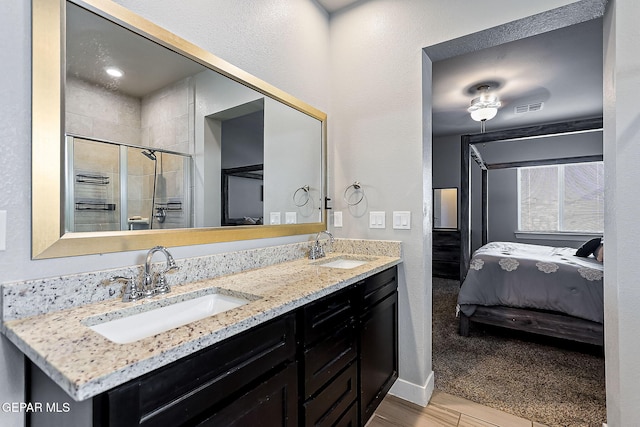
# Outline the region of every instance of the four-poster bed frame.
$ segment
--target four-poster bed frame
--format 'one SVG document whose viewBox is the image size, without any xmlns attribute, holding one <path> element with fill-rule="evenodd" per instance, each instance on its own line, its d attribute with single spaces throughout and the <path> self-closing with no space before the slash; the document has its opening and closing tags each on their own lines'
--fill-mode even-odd
<svg viewBox="0 0 640 427">
<path fill-rule="evenodd" d="M 558 159 L 489 164 L 483 160 L 475 145 L 489 143 L 505 143 L 530 138 L 592 131 L 602 129 L 604 121 L 600 118 L 595 118 L 470 135 L 462 135 L 461 140 L 460 230 L 461 238 L 461 252 L 460 279 L 462 284 L 468 272 L 471 258 L 471 159 L 479 165 L 482 171 L 482 245 L 488 242 L 488 170 L 544 165 L 602 161 L 603 155 L 559 158 Z M 468 336 L 471 321 L 539 334 L 597 345 L 603 345 L 603 324 L 555 312 L 499 306 L 478 306 L 474 314 L 469 317 L 460 312 L 460 335 Z"/>
</svg>

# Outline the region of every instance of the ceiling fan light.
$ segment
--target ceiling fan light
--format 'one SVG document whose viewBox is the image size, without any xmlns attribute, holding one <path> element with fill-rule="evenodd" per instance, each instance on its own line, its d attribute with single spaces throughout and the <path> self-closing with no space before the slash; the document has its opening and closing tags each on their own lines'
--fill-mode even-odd
<svg viewBox="0 0 640 427">
<path fill-rule="evenodd" d="M 471 101 L 471 105 L 467 110 L 470 114 L 472 119 L 476 121 L 483 121 L 490 120 L 496 116 L 497 111 L 501 104 L 496 94 L 489 92 L 489 85 L 482 85 L 477 88 L 480 96 L 476 97 Z"/>
<path fill-rule="evenodd" d="M 494 107 L 484 107 L 486 108 L 475 109 L 470 112 L 471 118 L 475 121 L 483 121 L 490 120 L 496 116 L 498 109 Z"/>
</svg>

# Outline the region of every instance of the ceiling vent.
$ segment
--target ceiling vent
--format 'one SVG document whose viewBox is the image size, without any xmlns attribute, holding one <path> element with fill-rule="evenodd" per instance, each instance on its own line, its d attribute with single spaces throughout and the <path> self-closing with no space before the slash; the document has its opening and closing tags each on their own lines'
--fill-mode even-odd
<svg viewBox="0 0 640 427">
<path fill-rule="evenodd" d="M 538 102 L 536 103 L 528 104 L 526 105 L 516 106 L 514 110 L 516 114 L 521 114 L 531 112 L 539 111 L 543 109 L 543 102 Z"/>
</svg>

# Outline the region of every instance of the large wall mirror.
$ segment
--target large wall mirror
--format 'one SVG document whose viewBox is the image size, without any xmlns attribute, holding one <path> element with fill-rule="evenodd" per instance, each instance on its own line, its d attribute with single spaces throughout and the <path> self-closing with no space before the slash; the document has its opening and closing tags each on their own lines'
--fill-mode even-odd
<svg viewBox="0 0 640 427">
<path fill-rule="evenodd" d="M 326 214 L 323 203 L 326 192 L 326 118 L 325 114 L 107 0 L 69 1 L 33 0 L 32 255 L 34 259 L 145 249 L 156 245 L 177 246 L 312 233 L 326 229 Z"/>
</svg>

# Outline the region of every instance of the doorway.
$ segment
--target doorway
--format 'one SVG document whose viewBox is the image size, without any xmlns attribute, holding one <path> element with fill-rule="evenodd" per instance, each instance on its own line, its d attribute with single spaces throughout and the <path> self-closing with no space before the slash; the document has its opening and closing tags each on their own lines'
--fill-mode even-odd
<svg viewBox="0 0 640 427">
<path fill-rule="evenodd" d="M 600 42 L 600 57 L 602 57 L 602 25 L 600 20 L 591 13 L 594 6 L 601 6 L 600 18 L 604 12 L 603 2 L 584 1 L 552 11 L 555 14 L 564 15 L 560 23 L 549 13 L 544 13 L 481 32 L 425 48 L 426 63 L 431 69 L 425 71 L 425 82 L 429 82 L 432 72 L 433 80 L 433 115 L 424 119 L 433 119 L 433 158 L 439 160 L 433 164 L 433 187 L 443 188 L 460 186 L 460 135 L 467 133 L 478 133 L 480 127 L 478 123 L 471 122 L 465 105 L 454 113 L 445 109 L 437 110 L 436 101 L 438 85 L 438 63 L 445 60 L 451 64 L 460 63 L 465 55 L 474 56 L 486 65 L 496 61 L 491 59 L 491 54 L 481 57 L 491 49 L 499 51 L 506 55 L 505 48 L 507 44 L 516 42 L 533 43 L 535 37 L 547 35 L 552 31 L 560 33 L 570 33 L 577 26 L 588 27 L 599 26 L 598 34 Z M 486 80 L 497 87 L 506 88 L 511 81 L 494 73 L 494 76 L 476 75 L 459 84 L 458 95 L 467 97 L 470 102 L 473 88 Z M 434 279 L 433 286 L 434 315 L 433 348 L 436 388 L 438 388 L 437 344 L 438 324 L 436 302 L 442 295 L 435 294 L 443 290 L 438 288 L 440 279 Z M 542 97 L 542 102 L 551 102 L 552 94 L 541 85 L 530 90 L 529 98 L 523 97 L 523 105 L 532 104 L 535 97 Z M 472 246 L 478 248 L 481 241 L 480 231 L 481 226 L 471 228 L 479 231 L 472 233 L 475 242 Z M 516 127 L 521 117 L 516 117 L 516 112 L 510 112 L 508 127 Z M 473 369 L 475 355 L 469 354 L 467 363 L 462 365 L 468 371 Z M 438 138 L 446 140 L 447 136 L 456 141 L 447 146 L 445 140 L 440 147 Z M 600 85 L 593 89 L 602 94 L 602 77 L 600 73 Z M 459 130 L 457 134 L 447 132 L 446 127 Z M 460 124 L 465 119 L 474 129 Z M 454 159 L 451 163 L 444 161 L 446 157 Z M 514 382 L 513 378 L 505 379 L 505 383 Z M 570 117 L 559 117 L 557 121 L 566 120 Z M 481 179 L 476 179 L 473 185 L 478 185 Z M 604 379 L 602 378 L 602 391 L 604 394 Z M 486 125 L 499 125 L 497 121 Z M 600 116 L 602 113 L 602 103 L 600 102 Z M 519 106 L 512 103 L 510 109 Z M 592 28 L 588 34 L 594 35 Z M 476 189 L 475 194 L 481 193 Z M 441 135 L 435 134 L 442 131 Z M 497 389 L 494 394 L 499 394 Z M 449 76 L 453 73 L 447 72 Z"/>
</svg>

